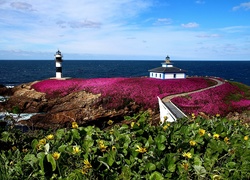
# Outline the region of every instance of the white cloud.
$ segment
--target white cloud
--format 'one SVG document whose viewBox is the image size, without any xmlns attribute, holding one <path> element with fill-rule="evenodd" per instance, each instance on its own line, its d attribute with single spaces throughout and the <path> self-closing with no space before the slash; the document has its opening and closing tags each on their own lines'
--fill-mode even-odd
<svg viewBox="0 0 250 180">
<path fill-rule="evenodd" d="M 34 10 L 31 4 L 23 2 L 13 2 L 9 5 L 12 7 L 19 10 L 29 11 L 33 11 Z"/>
<path fill-rule="evenodd" d="M 102 23 L 90 21 L 89 20 L 85 20 L 83 21 L 74 21 L 68 22 L 69 26 L 72 28 L 100 28 L 101 24 Z"/>
<path fill-rule="evenodd" d="M 233 11 L 240 10 L 238 9 L 250 10 L 250 2 L 247 2 L 243 3 L 239 4 L 241 5 L 235 6 L 233 7 Z"/>
<path fill-rule="evenodd" d="M 191 22 L 186 24 L 181 24 L 182 27 L 187 28 L 194 28 L 199 27 L 199 24 L 195 22 Z"/>
<path fill-rule="evenodd" d="M 0 0 L 0 5 L 4 4 L 8 1 L 5 0 Z"/>
<path fill-rule="evenodd" d="M 196 2 L 195 0 L 195 3 L 200 4 L 205 4 L 205 1 L 201 0 L 197 0 Z"/>
<path fill-rule="evenodd" d="M 241 33 L 246 32 L 250 30 L 250 26 L 229 26 L 231 27 L 226 27 L 219 29 L 222 31 L 228 33 Z"/>
<path fill-rule="evenodd" d="M 156 25 L 168 25 L 172 23 L 172 19 L 170 18 L 161 18 L 157 19 L 157 21 L 153 24 Z"/>
<path fill-rule="evenodd" d="M 214 38 L 221 37 L 221 35 L 217 34 L 200 34 L 195 37 L 204 38 Z"/>
</svg>

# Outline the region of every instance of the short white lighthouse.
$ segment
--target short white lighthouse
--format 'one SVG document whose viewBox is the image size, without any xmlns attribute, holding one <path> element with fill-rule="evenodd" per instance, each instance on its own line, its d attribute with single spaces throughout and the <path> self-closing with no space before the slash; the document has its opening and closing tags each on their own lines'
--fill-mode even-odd
<svg viewBox="0 0 250 180">
<path fill-rule="evenodd" d="M 62 59 L 62 55 L 60 51 L 58 50 L 55 55 L 56 69 L 56 78 L 62 78 L 62 64 L 63 60 Z"/>
<path fill-rule="evenodd" d="M 150 74 L 150 78 L 165 79 L 182 79 L 186 78 L 186 72 L 188 72 L 184 70 L 173 66 L 173 65 L 170 60 L 170 58 L 171 57 L 167 56 L 164 63 L 162 63 L 162 67 L 159 67 L 152 69 L 149 70 Z"/>
</svg>

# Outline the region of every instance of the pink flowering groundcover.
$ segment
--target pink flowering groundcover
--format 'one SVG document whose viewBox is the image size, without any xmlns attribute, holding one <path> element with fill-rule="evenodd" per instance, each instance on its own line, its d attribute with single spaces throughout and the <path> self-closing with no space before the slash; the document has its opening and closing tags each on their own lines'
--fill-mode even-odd
<svg viewBox="0 0 250 180">
<path fill-rule="evenodd" d="M 113 108 L 122 107 L 126 103 L 132 101 L 142 106 L 146 109 L 148 108 L 157 109 L 158 107 L 158 103 L 157 96 L 162 98 L 169 95 L 192 91 L 208 87 L 215 83 L 214 81 L 206 78 L 189 78 L 185 79 L 163 80 L 144 77 L 140 78 L 104 78 L 82 79 L 74 79 L 62 80 L 50 79 L 41 81 L 34 84 L 32 86 L 35 90 L 41 92 L 45 92 L 49 97 L 64 96 L 70 93 L 83 90 L 95 94 L 101 94 L 101 97 L 109 100 L 108 108 Z"/>
<path fill-rule="evenodd" d="M 172 99 L 172 102 L 176 105 L 186 113 L 189 114 L 193 113 L 197 114 L 200 112 L 202 112 L 210 115 L 214 115 L 218 114 L 222 115 L 226 115 L 230 112 L 233 111 L 241 112 L 245 110 L 250 110 L 250 99 L 249 95 L 248 95 L 238 87 L 228 82 L 226 82 L 226 83 L 220 86 L 211 89 L 196 93 L 191 94 L 186 96 L 178 97 Z M 249 88 L 248 91 L 250 91 Z"/>
</svg>

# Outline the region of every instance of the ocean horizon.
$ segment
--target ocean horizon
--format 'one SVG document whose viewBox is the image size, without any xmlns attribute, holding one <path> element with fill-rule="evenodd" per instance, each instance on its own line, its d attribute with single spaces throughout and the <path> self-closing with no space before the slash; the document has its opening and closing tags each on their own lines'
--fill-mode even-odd
<svg viewBox="0 0 250 180">
<path fill-rule="evenodd" d="M 148 70 L 153 68 L 160 67 L 163 60 L 64 60 L 62 64 L 62 71 L 63 77 L 82 78 L 100 78 L 123 77 L 136 77 L 149 76 Z M 203 61 L 195 60 L 172 60 L 173 66 L 186 70 L 188 76 L 205 76 L 220 77 L 227 80 L 236 81 L 250 86 L 250 75 L 249 71 L 250 67 L 250 61 L 240 60 L 235 61 L 229 60 L 225 61 L 221 60 L 201 60 Z M 0 84 L 7 86 L 15 86 L 23 83 L 34 82 L 32 81 L 47 79 L 55 76 L 55 60 L 0 60 Z"/>
</svg>

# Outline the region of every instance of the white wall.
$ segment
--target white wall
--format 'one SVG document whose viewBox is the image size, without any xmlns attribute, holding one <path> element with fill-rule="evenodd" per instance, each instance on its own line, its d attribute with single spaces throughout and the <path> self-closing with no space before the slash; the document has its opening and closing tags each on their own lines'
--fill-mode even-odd
<svg viewBox="0 0 250 180">
<path fill-rule="evenodd" d="M 166 74 L 165 75 L 165 79 L 182 79 L 186 77 L 185 74 L 186 73 L 168 73 Z"/>
<path fill-rule="evenodd" d="M 186 78 L 185 73 L 177 73 L 176 76 L 176 78 L 185 78 L 185 76 Z"/>
<path fill-rule="evenodd" d="M 165 73 L 167 74 L 162 73 L 158 73 L 150 72 L 150 76 L 151 78 L 164 79 L 181 79 L 186 78 L 186 77 L 185 73 Z"/>
<path fill-rule="evenodd" d="M 177 119 L 167 107 L 158 96 L 159 107 L 160 113 L 160 118 L 161 124 L 162 124 L 167 121 L 168 122 L 173 122 L 177 120 Z"/>
<path fill-rule="evenodd" d="M 172 74 L 168 74 L 170 73 L 166 74 L 165 75 L 165 79 L 174 79 L 174 75 Z"/>
<path fill-rule="evenodd" d="M 164 79 L 164 74 L 162 73 L 158 73 L 150 72 L 150 76 L 151 78 Z"/>
</svg>

